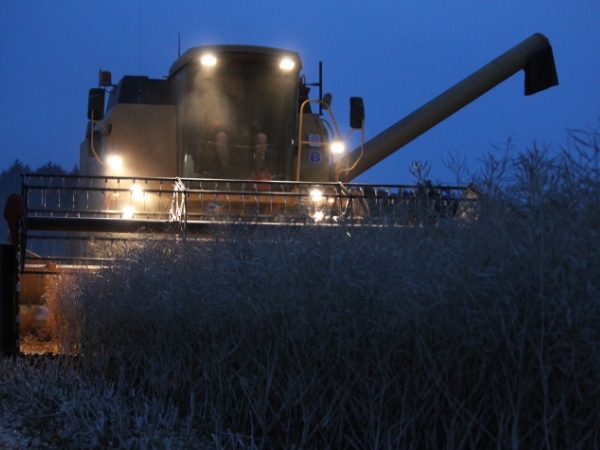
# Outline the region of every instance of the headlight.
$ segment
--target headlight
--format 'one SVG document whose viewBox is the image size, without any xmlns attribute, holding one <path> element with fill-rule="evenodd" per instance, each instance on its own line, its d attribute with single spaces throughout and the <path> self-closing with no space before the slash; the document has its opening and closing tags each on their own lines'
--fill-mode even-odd
<svg viewBox="0 0 600 450">
<path fill-rule="evenodd" d="M 319 211 L 315 212 L 313 216 L 312 216 L 315 221 L 315 222 L 319 222 L 324 219 L 324 214 L 322 211 Z"/>
<path fill-rule="evenodd" d="M 310 191 L 310 195 L 313 202 L 317 202 L 321 200 L 323 198 L 323 194 L 321 190 L 319 189 L 313 189 Z"/>
<path fill-rule="evenodd" d="M 217 62 L 217 60 L 215 56 L 211 54 L 206 54 L 201 57 L 200 61 L 203 66 L 215 66 Z"/>
<path fill-rule="evenodd" d="M 142 199 L 146 196 L 140 185 L 134 184 L 133 183 L 130 187 L 131 195 L 133 199 Z"/>
<path fill-rule="evenodd" d="M 345 149 L 343 142 L 339 141 L 333 141 L 330 146 L 330 149 L 332 153 L 337 154 L 343 153 Z"/>
<path fill-rule="evenodd" d="M 119 156 L 115 155 L 111 155 L 107 157 L 107 165 L 108 165 L 110 169 L 117 171 L 121 169 L 122 167 L 122 158 Z"/>
<path fill-rule="evenodd" d="M 132 206 L 128 205 L 124 207 L 122 211 L 123 217 L 125 219 L 132 219 L 134 214 L 134 209 Z"/>
<path fill-rule="evenodd" d="M 292 70 L 295 66 L 295 62 L 289 58 L 285 58 L 283 59 L 282 59 L 279 65 L 280 68 L 287 71 Z"/>
</svg>

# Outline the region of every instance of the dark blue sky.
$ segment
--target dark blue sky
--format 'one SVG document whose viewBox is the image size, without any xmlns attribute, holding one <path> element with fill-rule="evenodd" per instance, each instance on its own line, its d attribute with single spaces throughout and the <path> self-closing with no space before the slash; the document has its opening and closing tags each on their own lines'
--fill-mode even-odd
<svg viewBox="0 0 600 450">
<path fill-rule="evenodd" d="M 0 169 L 4 170 L 17 158 L 35 168 L 51 160 L 69 169 L 78 163 L 79 146 L 85 132 L 88 89 L 96 86 L 99 68 L 112 71 L 115 83 L 123 74 L 163 77 L 177 56 L 177 35 L 181 33 L 181 52 L 192 46 L 219 43 L 260 45 L 287 48 L 300 52 L 308 80 L 317 81 L 319 60 L 323 60 L 325 89 L 333 94 L 333 109 L 347 131 L 348 96 L 363 96 L 366 110 L 366 138 L 372 137 L 535 32 L 546 34 L 553 47 L 561 85 L 531 97 L 523 96 L 523 76 L 519 73 L 358 178 L 364 182 L 410 182 L 408 167 L 413 160 L 429 161 L 437 181 L 455 182 L 441 162 L 451 151 L 467 157 L 472 172 L 482 154 L 510 139 L 521 149 L 536 143 L 558 146 L 566 142 L 568 128 L 597 128 L 600 109 L 600 1 L 426 0 L 417 2 L 320 0 L 316 1 L 260 0 L 212 1 L 107 0 L 100 2 L 79 2 L 60 0 L 5 1 L 0 2 Z"/>
</svg>

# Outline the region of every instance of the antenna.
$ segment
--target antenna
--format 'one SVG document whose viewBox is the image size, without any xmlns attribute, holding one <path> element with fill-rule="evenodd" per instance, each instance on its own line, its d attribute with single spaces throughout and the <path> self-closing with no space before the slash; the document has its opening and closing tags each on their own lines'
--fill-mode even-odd
<svg viewBox="0 0 600 450">
<path fill-rule="evenodd" d="M 323 65 L 321 60 L 319 63 L 319 82 L 317 83 L 310 83 L 306 85 L 308 86 L 318 86 L 319 88 L 319 100 L 323 100 Z M 319 103 L 319 115 L 323 115 L 323 110 L 322 103 Z"/>
</svg>

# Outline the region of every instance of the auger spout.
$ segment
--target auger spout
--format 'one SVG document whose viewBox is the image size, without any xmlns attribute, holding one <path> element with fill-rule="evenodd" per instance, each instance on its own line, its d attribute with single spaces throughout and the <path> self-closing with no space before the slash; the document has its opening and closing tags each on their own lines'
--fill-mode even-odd
<svg viewBox="0 0 600 450">
<path fill-rule="evenodd" d="M 548 39 L 542 33 L 536 33 L 478 70 L 429 102 L 366 142 L 361 156 L 361 147 L 355 149 L 342 160 L 340 167 L 351 167 L 356 163 L 353 169 L 349 171 L 345 181 L 352 180 L 459 110 L 522 69 L 525 71 L 525 95 L 530 95 L 559 84 L 551 46 Z"/>
</svg>

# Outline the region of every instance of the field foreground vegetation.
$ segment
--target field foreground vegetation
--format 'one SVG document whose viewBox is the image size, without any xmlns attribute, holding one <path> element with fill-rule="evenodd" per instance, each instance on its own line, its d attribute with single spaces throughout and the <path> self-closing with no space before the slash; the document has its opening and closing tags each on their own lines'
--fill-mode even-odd
<svg viewBox="0 0 600 450">
<path fill-rule="evenodd" d="M 466 448 L 583 449 L 600 448 L 600 171 L 597 134 L 573 134 L 575 150 L 552 158 L 539 148 L 497 160 L 490 155 L 477 181 L 484 194 L 466 218 L 441 219 L 421 226 L 392 228 L 320 227 L 266 232 L 250 228 L 239 234 L 218 229 L 208 241 L 178 238 L 128 249 L 112 266 L 94 276 L 57 279 L 54 324 L 63 357 L 37 362 L 3 359 L 0 371 L 2 400 L 42 439 L 65 448 L 199 448 L 236 449 L 459 449 Z"/>
</svg>

